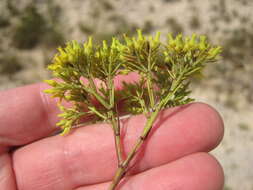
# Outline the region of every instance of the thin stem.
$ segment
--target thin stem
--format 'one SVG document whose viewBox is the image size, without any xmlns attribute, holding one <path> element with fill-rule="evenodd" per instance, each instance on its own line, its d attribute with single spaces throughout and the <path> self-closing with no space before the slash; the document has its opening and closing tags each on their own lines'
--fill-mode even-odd
<svg viewBox="0 0 253 190">
<path fill-rule="evenodd" d="M 115 103 L 115 95 L 114 97 L 115 92 L 114 94 L 115 89 L 113 81 L 111 77 L 109 75 L 108 80 L 108 85 L 107 85 L 109 92 L 109 103 L 112 109 L 114 107 Z"/>
<path fill-rule="evenodd" d="M 119 165 L 122 163 L 123 159 L 123 153 L 121 141 L 120 136 L 120 125 L 118 115 L 117 105 L 115 102 L 115 87 L 113 81 L 113 77 L 111 77 L 111 63 L 110 61 L 109 68 L 109 74 L 107 79 L 108 84 L 109 96 L 109 104 L 111 109 L 109 112 L 110 117 L 109 117 L 111 121 L 112 127 L 114 134 L 114 139 L 116 152 L 117 156 L 118 164 Z M 116 115 L 114 112 L 113 108 L 115 108 L 116 112 Z M 117 120 L 116 118 L 117 116 Z"/>
<path fill-rule="evenodd" d="M 98 93 L 97 88 L 92 78 L 91 77 L 88 79 L 91 86 L 91 88 L 90 89 L 86 88 L 83 89 L 95 96 L 96 99 L 109 111 L 108 113 L 109 117 L 108 117 L 112 125 L 112 127 L 114 134 L 114 138 L 116 151 L 119 165 L 122 163 L 123 159 L 123 154 L 121 142 L 120 137 L 120 127 L 118 122 L 116 122 L 116 117 L 113 110 L 115 103 L 114 90 L 115 90 L 112 77 L 109 76 L 108 79 L 108 86 L 107 90 L 109 91 L 109 103 Z M 96 109 L 95 107 L 89 107 L 89 109 L 95 113 L 97 115 L 105 120 L 108 118 L 105 116 L 97 110 Z"/>
<path fill-rule="evenodd" d="M 151 130 L 159 112 L 162 106 L 162 104 L 161 102 L 154 113 L 153 111 L 145 126 L 140 137 L 138 139 L 136 143 L 133 148 L 124 161 L 118 168 L 114 177 L 113 181 L 110 186 L 108 190 L 114 190 L 124 176 L 131 160 L 133 159 L 138 151 L 143 145 L 148 135 Z"/>
<path fill-rule="evenodd" d="M 153 110 L 155 103 L 154 98 L 154 94 L 152 80 L 152 73 L 151 69 L 152 71 L 151 55 L 151 49 L 152 51 L 151 47 L 149 47 L 148 58 L 148 66 L 147 81 L 147 85 L 148 93 L 150 100 L 150 106 Z"/>
<path fill-rule="evenodd" d="M 119 166 L 114 177 L 113 181 L 110 185 L 108 190 L 115 190 L 116 186 L 119 184 L 120 180 L 124 177 L 126 170 L 125 168 Z"/>
<path fill-rule="evenodd" d="M 91 85 L 90 93 L 91 92 L 102 105 L 108 109 L 110 109 L 110 106 L 105 100 L 98 92 L 97 88 L 95 84 L 92 76 L 91 76 L 87 79 L 89 80 L 89 84 Z"/>
<path fill-rule="evenodd" d="M 151 75 L 150 72 L 147 76 L 147 85 L 148 93 L 150 100 L 150 107 L 153 108 L 154 108 L 155 103 L 154 98 L 154 94 L 152 86 L 151 76 L 149 75 Z"/>
<path fill-rule="evenodd" d="M 104 120 L 107 120 L 107 118 L 104 114 L 99 112 L 96 108 L 97 107 L 88 106 L 88 109 L 92 112 L 96 114 L 98 116 Z"/>
<path fill-rule="evenodd" d="M 142 97 L 143 96 L 138 96 L 139 98 L 138 99 L 139 103 L 141 106 L 143 110 L 144 115 L 147 117 L 148 117 L 148 113 L 149 111 L 146 106 L 145 102 Z"/>
<path fill-rule="evenodd" d="M 120 128 L 119 123 L 120 122 L 116 121 L 115 116 L 112 112 L 111 114 L 112 114 L 111 118 L 111 122 L 114 134 L 114 139 L 116 151 L 118 163 L 118 167 L 121 163 L 122 165 L 123 159 L 123 152 L 120 136 Z"/>
<path fill-rule="evenodd" d="M 175 83 L 174 87 L 170 93 L 168 93 L 168 94 L 165 99 L 164 99 L 159 103 L 154 112 L 152 112 L 146 123 L 141 135 L 136 142 L 136 143 L 133 148 L 130 152 L 127 157 L 124 161 L 118 168 L 114 177 L 113 181 L 110 186 L 109 189 L 110 190 L 114 190 L 124 176 L 131 160 L 133 159 L 138 151 L 142 146 L 151 130 L 155 121 L 157 117 L 159 112 L 174 95 L 177 90 L 180 86 L 181 79 L 183 75 L 182 74 L 179 78 L 179 80 L 175 81 Z"/>
<path fill-rule="evenodd" d="M 183 80 L 182 78 L 184 77 L 184 72 L 181 72 L 181 73 L 177 80 L 173 81 L 171 86 L 170 93 L 168 93 L 166 97 L 161 101 L 163 104 L 162 106 L 165 106 L 171 99 L 175 94 L 175 92 L 181 87 L 180 83 L 181 84 Z"/>
<path fill-rule="evenodd" d="M 96 92 L 97 92 L 97 88 L 95 84 L 92 76 L 90 76 L 89 78 L 88 76 L 89 84 L 90 84 L 92 89 Z"/>
<path fill-rule="evenodd" d="M 103 105 L 106 109 L 110 109 L 110 106 L 99 93 L 92 88 L 90 89 L 91 88 L 86 88 L 84 85 L 83 88 L 86 92 L 90 93 Z"/>
</svg>

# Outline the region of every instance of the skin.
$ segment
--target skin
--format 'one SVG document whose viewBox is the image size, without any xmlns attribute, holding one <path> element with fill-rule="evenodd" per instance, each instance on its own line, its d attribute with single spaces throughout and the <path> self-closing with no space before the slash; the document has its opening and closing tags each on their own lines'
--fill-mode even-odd
<svg viewBox="0 0 253 190">
<path fill-rule="evenodd" d="M 57 129 L 54 124 L 58 121 L 57 115 L 59 112 L 55 101 L 41 91 L 49 86 L 42 84 L 35 84 L 0 92 L 0 189 L 17 190 L 101 190 L 106 190 L 116 170 L 117 162 L 114 146 L 112 129 L 106 124 L 97 124 L 76 129 L 66 136 L 52 135 Z M 222 190 L 224 179 L 223 171 L 219 163 L 208 152 L 217 146 L 223 137 L 223 122 L 219 114 L 211 107 L 202 103 L 194 103 L 187 105 L 165 110 L 160 114 L 152 131 L 148 138 L 144 148 L 138 155 L 129 173 L 120 185 L 120 190 L 204 190 Z M 145 121 L 144 115 L 138 115 L 122 121 L 124 149 L 125 153 L 129 152 L 140 132 Z"/>
</svg>

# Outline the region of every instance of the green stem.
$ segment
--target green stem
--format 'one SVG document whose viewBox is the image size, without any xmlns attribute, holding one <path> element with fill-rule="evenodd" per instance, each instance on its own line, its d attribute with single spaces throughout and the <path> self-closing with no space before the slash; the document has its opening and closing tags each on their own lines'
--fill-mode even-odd
<svg viewBox="0 0 253 190">
<path fill-rule="evenodd" d="M 97 92 L 97 88 L 95 84 L 92 76 L 91 76 L 87 79 L 89 80 L 89 84 L 90 84 L 92 89 L 96 92 Z"/>
<path fill-rule="evenodd" d="M 182 79 L 184 75 L 184 72 L 182 72 L 178 78 L 177 80 L 173 81 L 171 86 L 170 93 L 168 93 L 166 97 L 161 101 L 163 104 L 162 106 L 165 106 L 168 102 L 169 101 L 170 101 L 175 94 L 176 92 L 181 86 L 180 84 L 182 84 L 183 79 Z"/>
<path fill-rule="evenodd" d="M 93 93 L 93 94 L 98 100 L 102 105 L 108 109 L 109 109 L 109 105 L 104 99 L 101 95 L 100 96 L 97 90 L 97 88 L 95 84 L 92 76 L 91 76 L 88 78 L 89 82 L 90 85 L 92 90 L 91 89 L 91 93 Z"/>
<path fill-rule="evenodd" d="M 107 80 L 108 84 L 107 87 L 109 91 L 109 104 L 111 109 L 109 112 L 110 117 L 113 130 L 114 134 L 114 139 L 116 152 L 117 156 L 118 164 L 119 165 L 122 163 L 123 159 L 123 153 L 121 141 L 120 136 L 120 127 L 118 115 L 117 105 L 115 102 L 115 95 L 114 90 L 115 92 L 115 87 L 113 81 L 113 77 L 111 77 L 111 65 L 110 63 L 109 72 L 110 73 Z M 115 115 L 114 110 L 116 110 L 116 114 Z M 115 108 L 117 109 L 112 109 Z M 117 120 L 116 118 L 117 116 Z"/>
<path fill-rule="evenodd" d="M 91 88 L 88 87 L 90 86 L 86 87 L 79 79 L 79 83 L 82 87 L 82 91 L 83 90 L 88 93 L 91 93 L 99 102 L 100 103 L 107 109 L 110 109 L 110 106 L 100 94 L 98 93 L 97 88 L 93 80 L 92 76 L 91 75 L 88 79 L 89 83 Z"/>
<path fill-rule="evenodd" d="M 104 120 L 107 120 L 107 118 L 104 114 L 103 116 L 103 113 L 101 113 L 94 107 L 88 106 L 88 109 Z"/>
<path fill-rule="evenodd" d="M 107 103 L 103 97 L 98 93 L 97 88 L 92 78 L 91 77 L 88 79 L 91 87 L 90 89 L 86 88 L 83 89 L 90 93 L 109 111 L 108 113 L 110 122 L 111 122 L 114 134 L 114 138 L 116 151 L 118 160 L 118 164 L 122 164 L 121 163 L 123 159 L 123 154 L 121 142 L 120 137 L 120 127 L 118 123 L 115 118 L 116 117 L 113 110 L 114 106 L 115 106 L 114 89 L 113 79 L 110 76 L 108 79 L 108 89 L 107 89 L 109 92 L 109 103 Z M 108 118 L 105 116 L 97 110 L 96 109 L 95 107 L 90 107 L 89 109 L 95 113 L 97 115 L 105 120 Z"/>
<path fill-rule="evenodd" d="M 151 48 L 149 48 L 148 59 L 148 66 L 147 81 L 148 94 L 150 99 L 150 106 L 153 110 L 155 103 L 154 98 L 154 94 L 152 80 L 152 68 L 151 55 L 152 51 L 151 53 Z"/>
<path fill-rule="evenodd" d="M 136 142 L 136 143 L 133 148 L 130 152 L 127 157 L 124 161 L 118 168 L 114 177 L 113 181 L 110 186 L 108 190 L 114 190 L 124 176 L 131 160 L 133 159 L 138 151 L 142 146 L 146 139 L 153 126 L 153 125 L 162 106 L 162 104 L 161 102 L 154 113 L 153 111 L 150 117 L 146 123 L 141 135 Z"/>
<path fill-rule="evenodd" d="M 118 167 L 121 163 L 122 165 L 123 159 L 123 152 L 120 136 L 120 129 L 119 122 L 115 120 L 115 116 L 111 111 L 112 116 L 111 117 L 111 122 L 114 134 L 114 139 L 116 151 L 118 163 Z"/>
<path fill-rule="evenodd" d="M 152 88 L 153 84 L 152 86 L 151 76 L 150 75 L 152 74 L 149 73 L 147 77 L 147 85 L 148 93 L 150 100 L 150 107 L 153 108 L 154 108 L 155 103 L 154 98 L 154 93 Z"/>
<path fill-rule="evenodd" d="M 111 77 L 109 75 L 108 79 L 108 83 L 107 87 L 108 85 L 109 95 L 109 103 L 111 107 L 112 108 L 113 108 L 115 104 L 115 100 L 114 91 L 115 89 L 113 81 Z"/>
<path fill-rule="evenodd" d="M 95 90 L 93 88 L 89 89 L 91 88 L 85 88 L 87 87 L 83 86 L 83 89 L 87 92 L 92 94 L 99 102 L 100 103 L 107 109 L 110 109 L 111 107 L 104 99 L 100 94 L 99 96 L 99 93 Z"/>
<path fill-rule="evenodd" d="M 129 166 L 129 164 L 131 161 L 135 156 L 138 151 L 142 146 L 151 130 L 156 119 L 160 110 L 162 110 L 169 100 L 171 100 L 171 99 L 180 86 L 181 85 L 179 85 L 182 80 L 183 74 L 179 77 L 179 79 L 175 81 L 173 86 L 174 86 L 170 93 L 159 103 L 155 110 L 150 116 L 147 121 L 141 135 L 136 142 L 136 143 L 133 148 L 130 152 L 127 157 L 124 161 L 118 168 L 115 175 L 113 180 L 109 188 L 109 190 L 114 190 L 124 176 Z"/>
<path fill-rule="evenodd" d="M 105 108 L 110 109 L 111 106 L 106 102 L 102 96 L 92 90 L 93 91 L 89 91 L 93 94 L 92 95 L 96 96 L 95 97 Z"/>
</svg>

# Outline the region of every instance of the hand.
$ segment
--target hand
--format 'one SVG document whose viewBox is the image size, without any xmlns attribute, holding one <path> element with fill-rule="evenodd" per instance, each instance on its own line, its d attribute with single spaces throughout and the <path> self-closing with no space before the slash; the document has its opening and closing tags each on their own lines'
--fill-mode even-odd
<svg viewBox="0 0 253 190">
<path fill-rule="evenodd" d="M 17 190 L 106 190 L 116 170 L 117 164 L 112 132 L 111 128 L 106 124 L 98 124 L 79 128 L 74 130 L 68 136 L 49 136 L 57 130 L 56 126 L 58 110 L 55 100 L 50 98 L 41 91 L 48 86 L 42 84 L 37 84 L 0 92 L 0 189 Z M 208 190 L 222 190 L 224 180 L 222 168 L 214 158 L 207 153 L 218 145 L 223 135 L 223 123 L 218 113 L 206 104 L 198 103 L 191 104 L 167 110 L 161 113 L 143 151 L 139 155 L 139 159 L 131 171 L 131 175 L 126 177 L 120 185 L 122 190 Z M 124 121 L 122 125 L 125 131 L 124 142 L 126 153 L 130 150 L 141 131 L 145 118 L 140 115 Z"/>
</svg>

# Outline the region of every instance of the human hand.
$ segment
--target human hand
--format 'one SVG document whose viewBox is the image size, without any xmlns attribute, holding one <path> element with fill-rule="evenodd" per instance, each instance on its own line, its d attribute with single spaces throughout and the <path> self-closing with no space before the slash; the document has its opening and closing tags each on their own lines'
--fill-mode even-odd
<svg viewBox="0 0 253 190">
<path fill-rule="evenodd" d="M 112 130 L 107 124 L 97 124 L 76 129 L 66 136 L 49 136 L 58 129 L 54 127 L 57 120 L 58 109 L 55 100 L 50 98 L 41 91 L 48 87 L 43 84 L 37 84 L 4 91 L 0 93 L 0 189 L 19 190 L 106 190 L 113 176 L 117 166 Z M 139 159 L 132 171 L 119 186 L 121 190 L 179 190 L 222 190 L 224 178 L 222 169 L 216 160 L 207 153 L 218 145 L 223 135 L 223 123 L 217 112 L 206 104 L 198 103 L 191 104 L 163 111 L 147 141 L 144 152 L 139 153 Z M 132 117 L 122 123 L 125 130 L 124 143 L 126 153 L 130 150 L 141 131 L 145 119 L 142 115 Z"/>
</svg>

